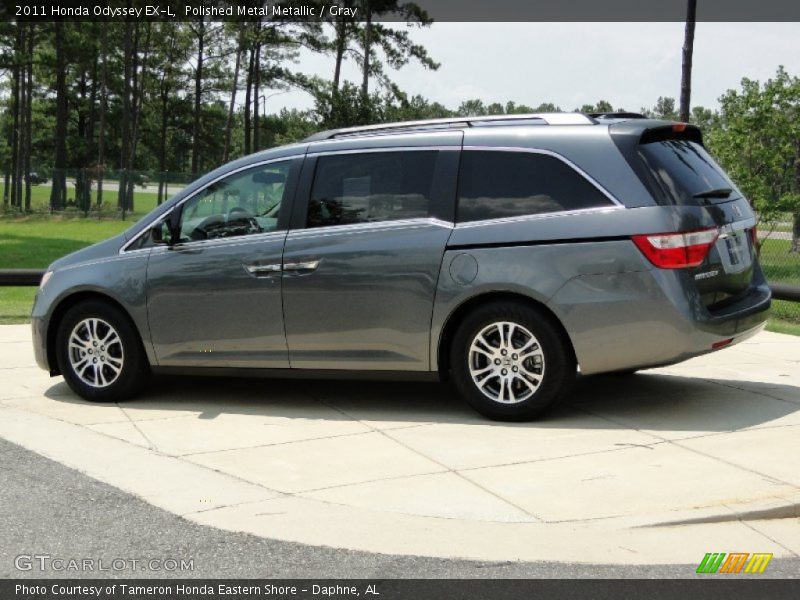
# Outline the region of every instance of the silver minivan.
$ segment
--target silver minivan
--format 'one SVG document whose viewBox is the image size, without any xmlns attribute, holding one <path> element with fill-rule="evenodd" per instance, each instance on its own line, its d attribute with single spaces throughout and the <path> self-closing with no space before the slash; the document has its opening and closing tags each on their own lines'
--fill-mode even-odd
<svg viewBox="0 0 800 600">
<path fill-rule="evenodd" d="M 771 297 L 755 255 L 755 219 L 749 203 L 704 148 L 700 131 L 691 125 L 620 115 L 560 113 L 424 121 L 327 131 L 299 143 L 262 152 L 227 164 L 199 179 L 122 234 L 57 260 L 46 271 L 32 311 L 33 340 L 38 364 L 53 375 L 61 375 L 78 395 L 93 401 L 119 401 L 142 391 L 152 373 L 450 379 L 473 408 L 494 419 L 521 420 L 534 417 L 567 393 L 576 373 L 626 372 L 673 363 L 735 344 L 763 328 Z"/>
</svg>

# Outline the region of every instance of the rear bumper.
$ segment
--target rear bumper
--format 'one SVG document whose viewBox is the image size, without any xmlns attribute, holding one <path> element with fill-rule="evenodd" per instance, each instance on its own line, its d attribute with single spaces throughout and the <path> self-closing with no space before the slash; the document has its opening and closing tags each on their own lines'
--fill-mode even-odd
<svg viewBox="0 0 800 600">
<path fill-rule="evenodd" d="M 745 296 L 721 311 L 710 313 L 702 303 L 686 272 L 654 269 L 645 271 L 581 276 L 570 281 L 547 303 L 562 321 L 572 342 L 582 373 L 588 374 L 671 364 L 714 351 L 714 344 L 732 339 L 724 348 L 742 341 L 758 333 L 765 326 L 771 302 L 770 291 L 759 270 L 756 283 Z"/>
</svg>

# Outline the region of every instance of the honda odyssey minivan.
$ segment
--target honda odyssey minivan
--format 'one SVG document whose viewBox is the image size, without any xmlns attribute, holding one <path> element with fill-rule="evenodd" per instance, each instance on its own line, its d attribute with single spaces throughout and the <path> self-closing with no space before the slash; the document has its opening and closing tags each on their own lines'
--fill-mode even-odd
<svg viewBox="0 0 800 600">
<path fill-rule="evenodd" d="M 151 373 L 450 379 L 473 408 L 493 419 L 529 420 L 565 395 L 577 373 L 623 372 L 669 364 L 735 344 L 757 333 L 765 323 L 771 296 L 755 255 L 755 219 L 749 203 L 704 148 L 700 130 L 688 124 L 643 119 L 636 115 L 559 113 L 423 121 L 326 131 L 299 143 L 241 158 L 202 177 L 120 235 L 57 260 L 46 270 L 33 309 L 32 324 L 37 363 L 89 401 L 118 401 L 143 391 Z"/>
</svg>

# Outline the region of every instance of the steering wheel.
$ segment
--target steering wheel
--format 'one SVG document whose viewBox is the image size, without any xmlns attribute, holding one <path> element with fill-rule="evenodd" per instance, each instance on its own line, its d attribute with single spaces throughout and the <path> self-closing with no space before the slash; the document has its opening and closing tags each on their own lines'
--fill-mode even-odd
<svg viewBox="0 0 800 600">
<path fill-rule="evenodd" d="M 240 222 L 253 232 L 258 232 L 262 230 L 255 216 L 248 210 L 237 205 L 229 210 L 226 216 L 226 220 L 228 223 L 235 222 Z"/>
</svg>

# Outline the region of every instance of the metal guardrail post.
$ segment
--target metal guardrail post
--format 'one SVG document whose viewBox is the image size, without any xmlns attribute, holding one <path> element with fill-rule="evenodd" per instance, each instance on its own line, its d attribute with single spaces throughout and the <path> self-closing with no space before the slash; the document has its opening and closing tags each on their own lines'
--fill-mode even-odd
<svg viewBox="0 0 800 600">
<path fill-rule="evenodd" d="M 0 269 L 0 287 L 38 287 L 45 272 L 43 269 Z"/>
<path fill-rule="evenodd" d="M 800 302 L 800 286 L 776 283 L 769 283 L 773 299 L 795 302 Z"/>
</svg>

